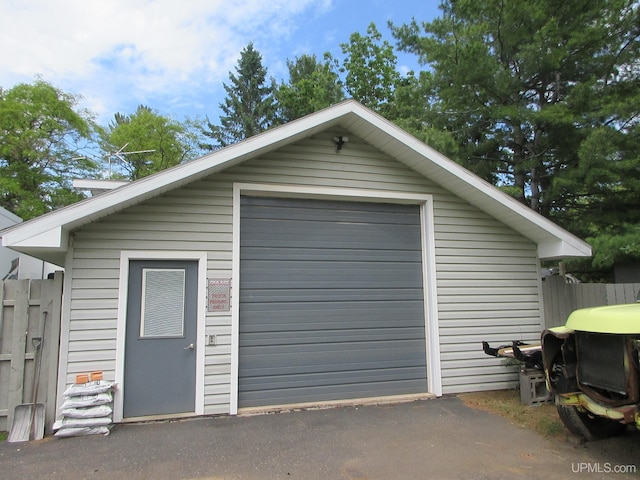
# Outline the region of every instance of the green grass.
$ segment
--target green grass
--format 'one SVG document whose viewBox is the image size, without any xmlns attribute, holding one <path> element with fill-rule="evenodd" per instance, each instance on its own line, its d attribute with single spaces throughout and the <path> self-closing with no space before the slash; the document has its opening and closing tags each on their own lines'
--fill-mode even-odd
<svg viewBox="0 0 640 480">
<path fill-rule="evenodd" d="M 458 395 L 467 406 L 499 415 L 506 418 L 514 424 L 532 430 L 545 437 L 558 439 L 566 436 L 566 431 L 558 416 L 554 403 L 546 403 L 535 406 L 522 405 L 520 398 L 519 390 L 504 390 L 499 391 L 480 392 Z"/>
<path fill-rule="evenodd" d="M 8 436 L 8 432 L 0 432 L 0 442 L 2 442 L 6 440 Z"/>
</svg>

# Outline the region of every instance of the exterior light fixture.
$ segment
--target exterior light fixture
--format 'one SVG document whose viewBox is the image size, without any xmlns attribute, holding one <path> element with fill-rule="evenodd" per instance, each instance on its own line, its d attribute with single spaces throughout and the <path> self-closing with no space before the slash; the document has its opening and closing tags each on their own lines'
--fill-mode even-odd
<svg viewBox="0 0 640 480">
<path fill-rule="evenodd" d="M 344 144 L 349 142 L 349 137 L 345 136 L 335 136 L 334 135 L 333 140 L 337 147 L 338 152 L 339 151 L 343 148 L 342 147 Z"/>
</svg>

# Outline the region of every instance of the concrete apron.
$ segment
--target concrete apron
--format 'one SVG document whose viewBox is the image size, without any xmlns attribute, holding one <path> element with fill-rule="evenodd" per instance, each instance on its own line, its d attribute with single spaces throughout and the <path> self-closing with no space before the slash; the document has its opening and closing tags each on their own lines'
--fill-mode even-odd
<svg viewBox="0 0 640 480">
<path fill-rule="evenodd" d="M 306 410 L 317 410 L 344 407 L 383 405 L 389 405 L 401 403 L 405 403 L 422 400 L 435 399 L 436 395 L 423 393 L 421 394 L 413 394 L 390 396 L 371 397 L 355 399 L 350 399 L 302 403 L 259 407 L 253 407 L 241 408 L 237 411 L 239 416 L 248 416 Z"/>
</svg>

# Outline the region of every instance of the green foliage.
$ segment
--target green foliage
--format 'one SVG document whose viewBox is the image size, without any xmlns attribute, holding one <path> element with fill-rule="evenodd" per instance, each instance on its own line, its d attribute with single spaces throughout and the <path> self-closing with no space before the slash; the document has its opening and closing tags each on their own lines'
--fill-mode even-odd
<svg viewBox="0 0 640 480">
<path fill-rule="evenodd" d="M 511 186 L 517 199 L 548 216 L 553 216 L 560 193 L 552 184 L 556 178 L 580 163 L 579 150 L 590 129 L 611 124 L 620 111 L 619 92 L 637 91 L 637 66 L 637 51 L 638 19 L 637 6 L 630 0 L 591 1 L 573 0 L 562 2 L 546 0 L 524 3 L 519 2 L 461 0 L 442 2 L 443 16 L 430 23 L 412 23 L 398 27 L 391 25 L 393 34 L 402 50 L 416 54 L 431 71 L 428 88 L 434 101 L 428 121 L 436 128 L 452 131 L 459 146 L 459 162 L 492 182 Z M 624 116 L 629 120 L 637 113 L 637 104 Z"/>
<path fill-rule="evenodd" d="M 125 178 L 131 180 L 135 180 L 160 171 L 196 157 L 200 151 L 197 146 L 199 138 L 197 126 L 187 123 L 181 123 L 162 115 L 148 107 L 140 105 L 134 113 L 130 115 L 116 113 L 112 122 L 103 133 L 103 149 L 109 157 L 111 174 L 112 178 Z M 113 154 L 122 151 L 118 154 Z"/>
<path fill-rule="evenodd" d="M 292 60 L 287 60 L 287 65 L 289 72 L 289 83 L 282 82 L 279 86 L 273 86 L 279 114 L 279 121 L 284 123 L 301 117 L 342 101 L 344 97 L 343 88 L 339 76 L 333 71 L 328 55 L 324 63 L 320 63 L 314 55 L 303 55 Z"/>
<path fill-rule="evenodd" d="M 392 106 L 394 90 L 401 80 L 401 76 L 397 70 L 397 58 L 390 43 L 382 38 L 374 23 L 370 23 L 365 36 L 357 32 L 351 35 L 348 43 L 341 44 L 342 51 L 345 56 L 339 70 L 346 74 L 345 81 L 345 88 L 350 96 L 364 105 L 384 115 L 390 111 Z"/>
<path fill-rule="evenodd" d="M 594 248 L 594 256 L 592 262 L 593 267 L 597 269 L 604 270 L 611 269 L 615 263 L 619 263 L 633 259 L 640 259 L 640 223 L 634 224 L 623 223 L 625 224 L 613 226 L 605 231 L 599 232 L 598 236 L 586 239 Z"/>
<path fill-rule="evenodd" d="M 223 84 L 227 96 L 220 106 L 224 114 L 220 118 L 220 125 L 215 125 L 207 121 L 208 129 L 202 132 L 216 143 L 205 146 L 212 150 L 230 145 L 269 129 L 273 125 L 276 115 L 276 108 L 273 87 L 266 84 L 267 69 L 262 65 L 262 58 L 251 42 L 242 51 L 236 70 L 236 74 L 229 73 L 230 85 Z"/>
<path fill-rule="evenodd" d="M 635 0 L 537 0 L 527 3 L 499 0 L 444 0 L 441 5 L 443 15 L 429 23 L 413 22 L 400 26 L 389 24 L 401 50 L 416 54 L 427 69 L 421 80 L 429 102 L 423 114 L 424 123 L 436 131 L 449 132 L 456 146 L 444 151 L 480 176 L 492 182 L 527 205 L 583 238 L 588 237 L 594 247 L 594 260 L 590 268 L 611 268 L 614 262 L 640 257 L 633 236 L 640 224 L 640 126 L 640 7 Z"/>
<path fill-rule="evenodd" d="M 95 163 L 81 156 L 78 151 L 91 141 L 94 130 L 93 119 L 89 113 L 78 109 L 79 98 L 63 92 L 39 78 L 32 84 L 19 84 L 8 90 L 0 90 L 0 205 L 25 220 L 81 199 L 81 195 L 72 189 L 71 178 L 96 171 Z"/>
<path fill-rule="evenodd" d="M 434 101 L 428 88 L 431 75 L 427 72 L 421 72 L 417 75 L 410 71 L 405 77 L 400 78 L 394 89 L 392 101 L 386 108 L 386 118 L 392 121 L 398 126 L 410 133 L 439 152 L 455 159 L 459 153 L 459 147 L 455 138 L 451 131 L 443 128 L 436 128 L 429 120 L 433 114 L 431 105 Z"/>
</svg>

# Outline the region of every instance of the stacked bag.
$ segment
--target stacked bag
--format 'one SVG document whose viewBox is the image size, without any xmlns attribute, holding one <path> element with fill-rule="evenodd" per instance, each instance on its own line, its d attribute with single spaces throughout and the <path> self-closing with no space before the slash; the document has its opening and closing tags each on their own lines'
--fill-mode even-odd
<svg viewBox="0 0 640 480">
<path fill-rule="evenodd" d="M 76 383 L 68 388 L 64 393 L 64 402 L 61 409 L 61 418 L 54 423 L 53 428 L 56 437 L 66 437 L 90 435 L 108 435 L 113 424 L 112 418 L 113 406 L 113 391 L 115 383 L 102 381 L 102 372 L 91 372 L 91 375 L 81 374 L 76 376 Z"/>
</svg>

